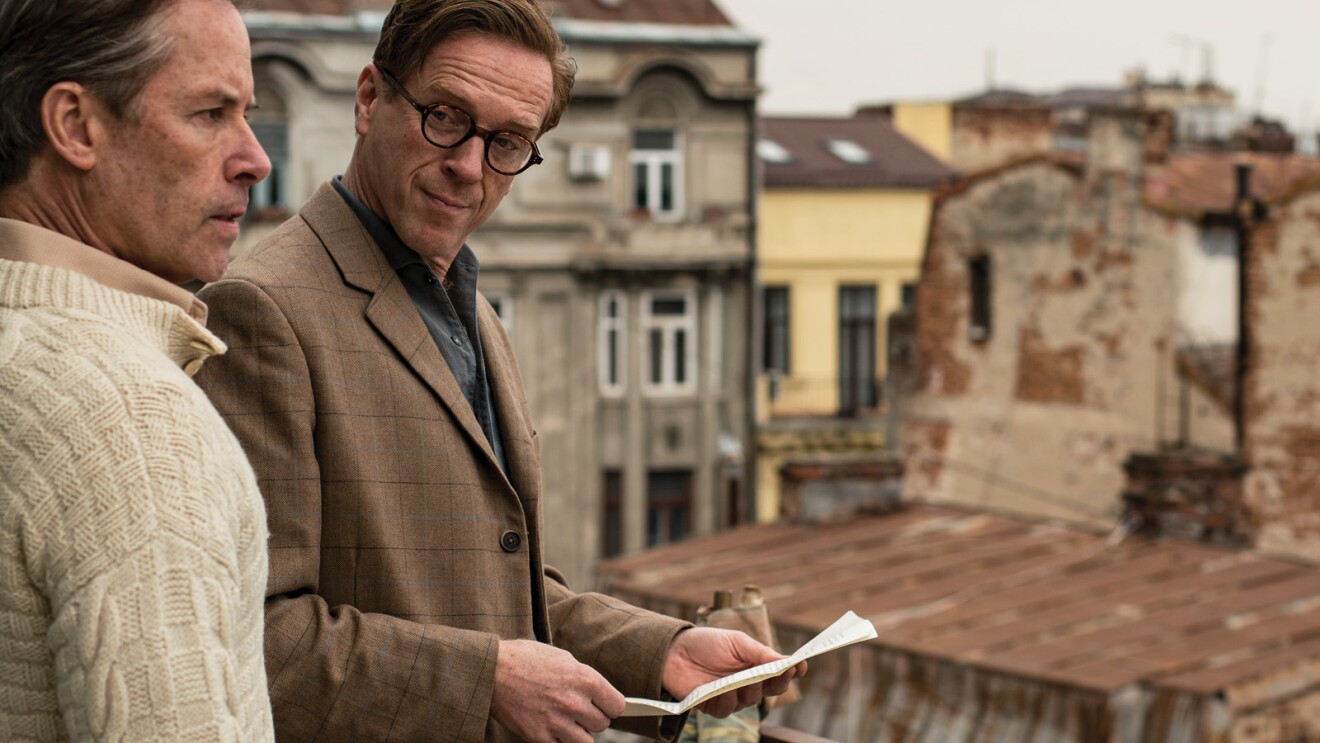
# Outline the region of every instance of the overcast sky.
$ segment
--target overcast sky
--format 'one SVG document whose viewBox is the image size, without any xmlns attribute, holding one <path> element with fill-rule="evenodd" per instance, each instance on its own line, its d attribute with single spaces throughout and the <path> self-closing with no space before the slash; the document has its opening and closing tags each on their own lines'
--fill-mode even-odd
<svg viewBox="0 0 1320 743">
<path fill-rule="evenodd" d="M 1181 0 L 855 0 L 715 0 L 735 23 L 763 40 L 759 54 L 763 113 L 848 114 L 859 102 L 946 99 L 984 90 L 991 56 L 995 85 L 1044 92 L 1074 85 L 1118 85 L 1127 69 L 1144 68 L 1149 78 L 1163 80 L 1175 75 L 1200 80 L 1208 47 L 1215 81 L 1235 92 L 1242 108 L 1284 118 L 1294 130 L 1313 131 L 1320 122 L 1320 0 L 1201 1 Z"/>
</svg>

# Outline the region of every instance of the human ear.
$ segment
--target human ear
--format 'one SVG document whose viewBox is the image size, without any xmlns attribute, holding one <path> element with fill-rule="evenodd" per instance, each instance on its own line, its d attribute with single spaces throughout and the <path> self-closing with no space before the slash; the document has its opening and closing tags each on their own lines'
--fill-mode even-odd
<svg viewBox="0 0 1320 743">
<path fill-rule="evenodd" d="M 104 131 L 101 119 L 105 114 L 104 108 L 94 101 L 88 90 L 78 83 L 63 80 L 49 88 L 41 100 L 40 113 L 43 128 L 49 144 L 58 156 L 79 170 L 88 171 L 95 165 L 95 146 Z"/>
<path fill-rule="evenodd" d="M 358 136 L 364 136 L 369 129 L 371 118 L 379 101 L 379 91 L 376 84 L 377 67 L 373 64 L 367 64 L 359 75 L 355 94 L 354 113 L 355 130 Z"/>
</svg>

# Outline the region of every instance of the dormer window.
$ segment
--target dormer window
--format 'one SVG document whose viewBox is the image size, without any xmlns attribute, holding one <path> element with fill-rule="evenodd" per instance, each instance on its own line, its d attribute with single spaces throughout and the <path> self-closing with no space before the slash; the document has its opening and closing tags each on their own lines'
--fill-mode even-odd
<svg viewBox="0 0 1320 743">
<path fill-rule="evenodd" d="M 786 164 L 792 161 L 791 153 L 785 148 L 777 142 L 767 139 L 762 139 L 757 142 L 757 153 L 759 158 L 764 162 L 771 164 Z"/>
<path fill-rule="evenodd" d="M 871 153 L 863 147 L 852 140 L 840 139 L 826 140 L 825 145 L 829 152 L 844 162 L 851 165 L 863 165 L 871 162 L 872 158 Z"/>
</svg>

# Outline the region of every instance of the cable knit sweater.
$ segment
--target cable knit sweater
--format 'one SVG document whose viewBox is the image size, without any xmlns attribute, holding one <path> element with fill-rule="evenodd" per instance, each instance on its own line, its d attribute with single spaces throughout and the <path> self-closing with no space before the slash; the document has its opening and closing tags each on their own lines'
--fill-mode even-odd
<svg viewBox="0 0 1320 743">
<path fill-rule="evenodd" d="M 262 653 L 267 527 L 254 476 L 234 436 L 190 377 L 206 356 L 224 352 L 224 345 L 203 327 L 205 308 L 180 288 L 75 241 L 22 222 L 0 219 L 0 740 L 255 741 L 274 739 Z"/>
</svg>

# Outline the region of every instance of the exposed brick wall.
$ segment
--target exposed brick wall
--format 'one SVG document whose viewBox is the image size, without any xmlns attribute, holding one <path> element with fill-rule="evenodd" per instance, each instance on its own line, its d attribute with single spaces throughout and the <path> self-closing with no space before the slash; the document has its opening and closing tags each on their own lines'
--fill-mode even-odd
<svg viewBox="0 0 1320 743">
<path fill-rule="evenodd" d="M 1320 561 L 1320 377 L 1316 372 L 1320 365 L 1320 286 L 1311 280 L 1320 262 L 1320 191 L 1312 190 L 1274 207 L 1267 219 L 1255 226 L 1246 260 L 1248 291 L 1245 313 L 1249 352 L 1246 373 L 1244 454 L 1252 468 L 1246 479 L 1246 499 L 1259 521 L 1258 546 Z"/>
<path fill-rule="evenodd" d="M 1035 327 L 1020 327 L 1019 332 L 1016 388 L 1015 396 L 1018 400 L 1043 403 L 1061 403 L 1078 405 L 1083 404 L 1086 384 L 1083 373 L 1084 348 L 1076 344 L 1066 348 L 1052 349 L 1047 347 L 1039 329 Z"/>
<path fill-rule="evenodd" d="M 1233 455 L 1191 450 L 1171 450 L 1162 452 L 1133 454 L 1124 465 L 1129 479 L 1123 495 L 1126 514 L 1134 519 L 1141 532 L 1151 536 L 1174 536 L 1233 546 L 1244 546 L 1250 542 L 1253 529 L 1252 519 L 1243 499 L 1243 475 L 1247 467 L 1241 458 Z"/>
</svg>

